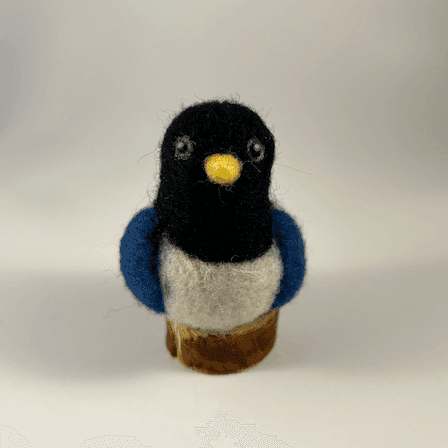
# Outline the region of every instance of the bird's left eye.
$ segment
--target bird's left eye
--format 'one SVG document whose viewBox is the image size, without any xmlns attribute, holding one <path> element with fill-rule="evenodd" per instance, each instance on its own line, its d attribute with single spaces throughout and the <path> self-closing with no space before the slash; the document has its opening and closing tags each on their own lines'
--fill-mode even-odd
<svg viewBox="0 0 448 448">
<path fill-rule="evenodd" d="M 177 138 L 174 144 L 175 152 L 175 158 L 178 159 L 183 160 L 187 160 L 190 156 L 193 151 L 193 147 L 194 143 L 192 142 L 188 136 L 182 136 Z"/>
<path fill-rule="evenodd" d="M 256 162 L 261 161 L 264 157 L 265 153 L 265 149 L 264 145 L 259 142 L 256 138 L 251 138 L 253 139 L 250 139 L 247 145 L 247 151 L 252 160 Z"/>
</svg>

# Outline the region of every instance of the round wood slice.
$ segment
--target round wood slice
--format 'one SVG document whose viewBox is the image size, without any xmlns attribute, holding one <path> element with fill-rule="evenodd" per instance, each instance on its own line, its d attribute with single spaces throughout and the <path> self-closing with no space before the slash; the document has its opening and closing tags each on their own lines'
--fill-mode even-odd
<svg viewBox="0 0 448 448">
<path fill-rule="evenodd" d="M 279 308 L 266 312 L 250 323 L 239 326 L 229 332 L 223 334 L 215 333 L 208 333 L 167 320 L 167 347 L 171 355 L 177 358 L 182 365 L 197 371 L 210 374 L 223 374 L 239 372 L 260 362 L 271 350 L 275 342 Z"/>
</svg>

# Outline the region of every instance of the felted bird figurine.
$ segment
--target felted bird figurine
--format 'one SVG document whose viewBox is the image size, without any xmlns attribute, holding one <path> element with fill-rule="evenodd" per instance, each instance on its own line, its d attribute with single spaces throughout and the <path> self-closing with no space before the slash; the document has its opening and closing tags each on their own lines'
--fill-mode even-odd
<svg viewBox="0 0 448 448">
<path fill-rule="evenodd" d="M 173 120 L 166 131 L 161 147 L 161 172 L 157 196 L 152 206 L 136 213 L 128 225 L 120 244 L 121 268 L 127 286 L 138 300 L 156 313 L 165 313 L 169 321 L 205 335 L 223 338 L 245 325 L 288 303 L 300 289 L 305 275 L 305 250 L 301 232 L 293 219 L 269 198 L 271 171 L 275 156 L 275 142 L 274 137 L 257 113 L 241 103 L 214 100 L 196 104 L 181 111 Z M 224 355 L 221 360 L 224 365 L 226 360 Z M 232 368 L 223 368 L 227 373 Z"/>
</svg>

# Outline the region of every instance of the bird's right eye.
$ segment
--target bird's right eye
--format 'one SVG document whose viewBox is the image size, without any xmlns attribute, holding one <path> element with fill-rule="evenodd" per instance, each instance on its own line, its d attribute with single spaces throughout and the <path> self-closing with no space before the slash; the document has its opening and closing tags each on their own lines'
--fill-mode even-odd
<svg viewBox="0 0 448 448">
<path fill-rule="evenodd" d="M 183 160 L 187 160 L 190 156 L 193 151 L 194 147 L 193 149 L 194 142 L 192 142 L 188 136 L 182 136 L 177 138 L 174 144 L 175 152 L 175 158 L 178 159 Z"/>
<path fill-rule="evenodd" d="M 265 154 L 265 149 L 264 145 L 259 142 L 257 138 L 253 138 L 251 139 L 250 139 L 247 145 L 247 151 L 253 161 L 258 162 L 262 160 L 264 158 Z"/>
</svg>

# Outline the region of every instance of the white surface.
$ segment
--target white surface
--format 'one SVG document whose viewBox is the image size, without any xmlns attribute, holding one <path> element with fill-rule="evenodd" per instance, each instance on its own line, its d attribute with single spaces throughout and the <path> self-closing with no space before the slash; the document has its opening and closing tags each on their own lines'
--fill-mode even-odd
<svg viewBox="0 0 448 448">
<path fill-rule="evenodd" d="M 0 447 L 207 447 L 256 446 L 307 448 L 334 447 L 448 447 L 448 333 L 447 326 L 448 170 L 447 7 L 444 1 L 235 1 L 96 1 L 2 0 L 0 10 L 0 254 Z M 165 346 L 165 320 L 136 305 L 119 272 L 118 247 L 121 234 L 134 213 L 150 203 L 157 188 L 159 139 L 180 104 L 232 94 L 259 110 L 278 139 L 273 186 L 278 199 L 302 227 L 307 246 L 308 274 L 300 294 L 280 311 L 278 339 L 272 352 L 261 364 L 238 375 L 208 376 L 184 369 L 170 358 Z"/>
</svg>

